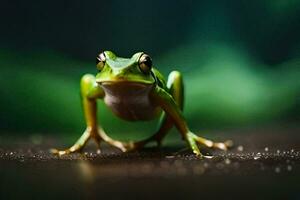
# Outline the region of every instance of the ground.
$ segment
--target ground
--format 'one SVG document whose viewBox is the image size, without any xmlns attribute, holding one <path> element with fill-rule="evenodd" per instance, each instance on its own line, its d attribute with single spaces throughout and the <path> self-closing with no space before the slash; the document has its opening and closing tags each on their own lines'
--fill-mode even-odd
<svg viewBox="0 0 300 200">
<path fill-rule="evenodd" d="M 167 144 L 160 150 L 148 148 L 141 152 L 129 153 L 124 154 L 115 149 L 105 146 L 100 154 L 92 144 L 87 147 L 83 154 L 77 154 L 60 157 L 52 155 L 48 151 L 50 147 L 65 146 L 58 138 L 48 136 L 36 139 L 32 138 L 6 137 L 2 134 L 0 138 L 0 199 L 122 199 L 202 199 L 207 198 L 212 199 L 216 198 L 229 199 L 237 198 L 246 199 L 300 199 L 300 129 L 296 127 L 283 127 L 269 128 L 256 128 L 228 131 L 219 135 L 215 133 L 212 137 L 221 140 L 230 138 L 235 142 L 235 146 L 228 152 L 203 150 L 210 158 L 200 160 L 192 155 L 190 151 L 184 148 L 184 142 L 173 144 Z"/>
</svg>

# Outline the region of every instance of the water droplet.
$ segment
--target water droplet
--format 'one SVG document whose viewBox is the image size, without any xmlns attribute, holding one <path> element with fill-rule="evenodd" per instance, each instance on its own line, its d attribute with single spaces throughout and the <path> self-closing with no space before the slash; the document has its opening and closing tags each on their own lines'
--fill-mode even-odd
<svg viewBox="0 0 300 200">
<path fill-rule="evenodd" d="M 239 151 L 243 151 L 244 150 L 243 145 L 242 147 L 241 145 L 237 147 L 238 152 Z"/>
<path fill-rule="evenodd" d="M 13 155 L 13 152 L 10 152 L 10 155 Z"/>
<path fill-rule="evenodd" d="M 204 158 L 211 159 L 214 157 L 212 156 L 203 156 Z"/>
<path fill-rule="evenodd" d="M 276 154 L 280 154 L 280 150 L 275 151 L 278 153 Z"/>
<path fill-rule="evenodd" d="M 292 166 L 290 165 L 288 165 L 287 168 L 288 171 L 291 171 L 292 170 Z"/>
<path fill-rule="evenodd" d="M 227 158 L 225 160 L 225 164 L 229 165 L 231 162 L 231 160 Z"/>
<path fill-rule="evenodd" d="M 97 154 L 101 154 L 101 150 L 99 148 L 97 151 Z"/>
<path fill-rule="evenodd" d="M 168 159 L 170 159 L 175 157 L 176 156 L 170 155 L 165 157 Z"/>
<path fill-rule="evenodd" d="M 254 156 L 254 160 L 258 160 L 260 157 L 261 156 Z"/>
<path fill-rule="evenodd" d="M 281 170 L 280 167 L 276 167 L 275 170 L 276 173 L 280 173 Z"/>
<path fill-rule="evenodd" d="M 295 152 L 294 151 L 294 149 L 291 149 L 291 153 Z"/>
<path fill-rule="evenodd" d="M 266 147 L 263 149 L 267 152 L 270 150 L 268 149 L 270 148 Z"/>
</svg>

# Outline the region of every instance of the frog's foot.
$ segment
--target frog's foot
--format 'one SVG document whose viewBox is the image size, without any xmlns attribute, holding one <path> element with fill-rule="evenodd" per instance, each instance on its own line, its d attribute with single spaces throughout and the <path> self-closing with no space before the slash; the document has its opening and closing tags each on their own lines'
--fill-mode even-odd
<svg viewBox="0 0 300 200">
<path fill-rule="evenodd" d="M 123 152 L 128 152 L 130 149 L 130 145 L 129 143 L 125 143 L 117 140 L 115 140 L 111 138 L 101 129 L 99 129 L 99 134 L 103 141 L 114 147 L 118 148 L 119 149 Z"/>
<path fill-rule="evenodd" d="M 161 138 L 159 134 L 156 134 L 152 136 L 143 140 L 135 142 L 131 142 L 127 143 L 127 147 L 126 145 L 127 151 L 136 151 L 140 150 L 145 147 L 148 143 L 153 142 L 155 142 L 157 144 L 157 148 L 160 148 L 162 143 L 162 137 Z"/>
<path fill-rule="evenodd" d="M 194 133 L 191 132 L 188 132 L 185 137 L 185 139 L 187 142 L 189 146 L 193 152 L 197 157 L 202 158 L 204 157 L 200 151 L 197 143 L 198 143 L 197 139 L 198 135 L 197 137 Z"/>
<path fill-rule="evenodd" d="M 63 150 L 54 149 L 50 149 L 51 154 L 52 153 L 60 156 L 68 154 L 77 152 L 81 152 L 81 151 L 84 147 L 89 139 L 91 138 L 95 139 L 95 140 L 99 146 L 101 140 L 100 136 L 91 130 L 92 129 L 87 128 L 83 134 L 74 145 L 67 149 Z"/>
<path fill-rule="evenodd" d="M 136 142 L 131 141 L 129 142 L 123 142 L 116 140 L 113 139 L 108 136 L 103 130 L 99 130 L 99 134 L 102 139 L 107 143 L 110 145 L 119 149 L 123 152 L 130 152 L 139 150 L 143 148 L 144 148 L 145 145 L 152 141 L 156 141 L 159 145 L 160 143 L 161 142 L 155 139 L 156 138 L 151 137 L 147 139 Z"/>
<path fill-rule="evenodd" d="M 79 145 L 74 144 L 73 146 L 64 150 L 59 150 L 54 148 L 50 149 L 50 152 L 53 154 L 61 156 L 64 155 L 72 153 L 79 152 L 82 150 L 82 147 Z"/>
<path fill-rule="evenodd" d="M 214 142 L 210 140 L 200 137 L 191 132 L 190 132 L 186 134 L 186 139 L 190 147 L 195 155 L 202 158 L 202 157 L 206 157 L 202 155 L 199 149 L 198 144 L 201 145 L 203 145 L 209 148 L 214 148 L 226 151 L 227 150 L 231 147 L 233 146 L 233 142 L 230 140 L 223 142 Z"/>
<path fill-rule="evenodd" d="M 196 135 L 194 134 L 193 133 L 191 137 L 193 137 L 196 142 L 201 145 L 204 145 L 205 147 L 219 149 L 225 151 L 226 151 L 231 147 L 233 146 L 233 141 L 229 140 L 228 140 L 224 142 L 214 142 L 210 140 L 204 138 Z"/>
<path fill-rule="evenodd" d="M 127 150 L 128 152 L 141 150 L 141 149 L 145 147 L 145 145 L 152 141 L 152 138 L 151 140 L 149 139 L 144 139 L 146 140 L 142 140 L 137 142 L 129 142 L 127 145 Z"/>
</svg>

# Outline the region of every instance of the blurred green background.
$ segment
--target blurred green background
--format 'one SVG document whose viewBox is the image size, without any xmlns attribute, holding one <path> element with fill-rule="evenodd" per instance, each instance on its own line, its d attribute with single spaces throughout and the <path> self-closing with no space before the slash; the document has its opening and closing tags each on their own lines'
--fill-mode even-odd
<svg viewBox="0 0 300 200">
<path fill-rule="evenodd" d="M 1 93 L 0 104 L 1 113 L 0 118 L 1 133 L 15 133 L 20 134 L 47 133 L 77 137 L 85 129 L 79 94 L 79 79 L 85 73 L 96 73 L 95 57 L 100 51 L 111 50 L 121 57 L 131 57 L 135 52 L 144 51 L 151 55 L 155 66 L 166 76 L 172 70 L 177 69 L 183 73 L 186 87 L 185 115 L 193 130 L 222 129 L 226 128 L 252 126 L 263 124 L 275 124 L 280 122 L 295 123 L 299 120 L 300 68 L 300 0 L 261 0 L 245 1 L 241 0 L 217 1 L 193 1 L 189 0 L 179 1 L 140 0 L 126 1 L 117 0 L 103 1 L 59 1 L 47 0 L 41 1 L 30 0 L 26 1 L 5 1 L 1 3 L 2 10 L 0 14 L 0 89 Z M 147 135 L 154 130 L 156 121 L 136 123 L 125 122 L 117 118 L 100 102 L 99 120 L 106 130 L 114 136 L 126 138 L 124 131 Z M 143 128 L 146 124 L 149 129 Z"/>
</svg>

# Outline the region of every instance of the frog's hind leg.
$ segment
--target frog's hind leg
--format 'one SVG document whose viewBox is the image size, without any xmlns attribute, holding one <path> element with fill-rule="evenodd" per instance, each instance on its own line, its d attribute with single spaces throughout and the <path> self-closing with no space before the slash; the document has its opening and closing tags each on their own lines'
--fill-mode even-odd
<svg viewBox="0 0 300 200">
<path fill-rule="evenodd" d="M 131 150 L 135 150 L 143 148 L 147 143 L 154 141 L 156 141 L 159 147 L 161 146 L 161 142 L 168 132 L 174 125 L 172 120 L 170 116 L 166 115 L 166 113 L 163 113 L 160 118 L 158 125 L 158 129 L 156 133 L 152 136 L 144 140 L 137 142 L 135 142 L 128 145 Z M 181 73 L 177 71 L 173 71 L 169 74 L 167 82 L 167 87 L 168 91 L 174 99 L 177 104 L 181 110 L 183 110 L 184 96 L 184 92 L 183 81 Z"/>
</svg>

